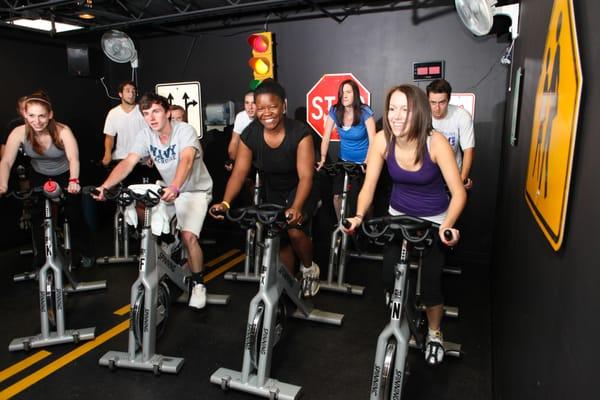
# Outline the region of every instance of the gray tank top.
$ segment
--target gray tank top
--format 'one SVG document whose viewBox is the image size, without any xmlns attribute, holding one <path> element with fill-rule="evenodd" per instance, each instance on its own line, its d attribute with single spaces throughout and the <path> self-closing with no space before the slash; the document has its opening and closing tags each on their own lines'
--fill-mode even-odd
<svg viewBox="0 0 600 400">
<path fill-rule="evenodd" d="M 31 158 L 31 165 L 34 170 L 42 175 L 55 176 L 59 175 L 69 170 L 69 165 L 68 160 L 64 151 L 56 147 L 54 143 L 51 143 L 50 147 L 42 154 L 35 152 L 31 143 L 27 139 L 23 143 L 24 152 Z"/>
</svg>

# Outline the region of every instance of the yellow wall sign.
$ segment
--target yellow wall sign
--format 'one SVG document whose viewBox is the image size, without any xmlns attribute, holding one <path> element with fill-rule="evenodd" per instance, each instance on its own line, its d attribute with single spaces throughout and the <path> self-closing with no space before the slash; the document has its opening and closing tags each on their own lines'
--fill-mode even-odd
<svg viewBox="0 0 600 400">
<path fill-rule="evenodd" d="M 572 0 L 555 0 L 550 20 L 535 102 L 535 107 L 525 193 L 527 203 L 541 229 L 555 251 L 560 248 L 563 240 L 578 117 L 582 84 L 582 76 Z"/>
</svg>

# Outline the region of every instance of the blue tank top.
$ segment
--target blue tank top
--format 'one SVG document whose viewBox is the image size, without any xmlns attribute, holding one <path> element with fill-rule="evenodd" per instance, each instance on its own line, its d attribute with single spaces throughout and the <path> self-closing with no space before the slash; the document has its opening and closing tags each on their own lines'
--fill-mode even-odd
<svg viewBox="0 0 600 400">
<path fill-rule="evenodd" d="M 443 177 L 438 165 L 433 162 L 430 157 L 428 146 L 426 146 L 424 158 L 421 168 L 417 171 L 408 171 L 401 168 L 396 161 L 395 154 L 395 138 L 391 143 L 386 160 L 389 174 L 393 184 L 390 200 L 390 206 L 394 209 L 405 214 L 420 217 L 434 216 L 442 213 L 447 210 L 449 202 L 448 196 L 446 192 Z"/>
<path fill-rule="evenodd" d="M 373 111 L 366 105 L 362 105 L 360 119 L 358 124 L 347 127 L 342 127 L 340 121 L 338 121 L 335 111 L 335 106 L 332 106 L 329 111 L 329 116 L 334 122 L 340 137 L 340 150 L 339 157 L 344 161 L 359 163 L 365 162 L 369 145 L 369 139 L 366 124 L 366 120 L 373 115 Z"/>
</svg>

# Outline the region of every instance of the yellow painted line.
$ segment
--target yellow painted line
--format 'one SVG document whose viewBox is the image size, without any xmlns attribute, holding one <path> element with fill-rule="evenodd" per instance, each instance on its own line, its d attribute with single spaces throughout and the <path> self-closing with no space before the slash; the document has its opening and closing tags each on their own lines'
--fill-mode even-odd
<svg viewBox="0 0 600 400">
<path fill-rule="evenodd" d="M 210 267 L 219 263 L 235 254 L 239 253 L 241 251 L 238 249 L 233 249 L 210 261 L 205 264 L 206 267 Z M 124 316 L 130 312 L 130 303 L 124 306 L 113 312 L 114 315 Z M 208 274 L 205 280 L 208 281 L 214 278 L 212 271 L 211 274 Z M 208 279 L 209 275 L 212 278 Z"/>
<path fill-rule="evenodd" d="M 114 312 L 113 314 L 120 316 L 123 316 L 129 313 L 130 311 L 130 304 L 128 304 L 115 311 Z"/>
<path fill-rule="evenodd" d="M 205 275 L 205 282 L 207 282 L 215 278 L 233 267 L 238 264 L 245 259 L 245 254 L 241 254 L 241 255 L 211 272 L 209 274 Z"/>
<path fill-rule="evenodd" d="M 49 351 L 41 350 L 29 357 L 7 368 L 0 372 L 0 383 L 7 379 L 16 374 L 28 368 L 38 362 L 42 360 L 52 354 Z"/>
<path fill-rule="evenodd" d="M 28 376 L 24 378 L 5 389 L 0 392 L 0 400 L 8 399 L 16 395 L 70 363 L 116 336 L 129 328 L 129 320 L 126 320 L 105 332 L 92 341 L 87 342 Z M 245 254 L 241 255 L 223 265 L 206 276 L 204 280 L 209 281 L 236 265 L 245 259 Z M 240 251 L 238 250 L 230 250 L 230 251 L 215 259 L 210 262 L 213 265 Z M 129 305 L 123 307 L 115 312 L 123 312 Z M 23 362 L 9 368 L 12 369 Z"/>
<path fill-rule="evenodd" d="M 210 267 L 217 264 L 222 261 L 239 252 L 241 251 L 238 249 L 233 249 L 229 251 L 205 264 L 205 267 Z"/>
<path fill-rule="evenodd" d="M 5 389 L 0 392 L 0 399 L 8 399 L 16 395 L 78 358 L 111 339 L 115 336 L 125 331 L 129 328 L 129 320 L 126 320 L 100 335 L 95 340 L 87 342 L 35 372 Z"/>
</svg>

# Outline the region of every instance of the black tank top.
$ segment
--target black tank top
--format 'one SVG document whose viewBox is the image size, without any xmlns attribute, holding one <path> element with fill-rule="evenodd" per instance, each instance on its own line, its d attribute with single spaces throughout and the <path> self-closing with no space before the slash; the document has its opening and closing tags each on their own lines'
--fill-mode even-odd
<svg viewBox="0 0 600 400">
<path fill-rule="evenodd" d="M 287 194 L 296 188 L 299 181 L 296 164 L 297 156 L 297 149 L 300 142 L 305 136 L 309 135 L 306 125 L 298 121 L 287 118 L 284 118 L 284 124 L 285 136 L 281 144 L 276 148 L 272 148 L 268 146 L 264 139 L 264 127 L 256 120 L 251 123 L 241 134 L 241 139 L 251 150 L 253 154 L 253 164 L 262 173 L 266 191 L 281 194 Z"/>
</svg>

